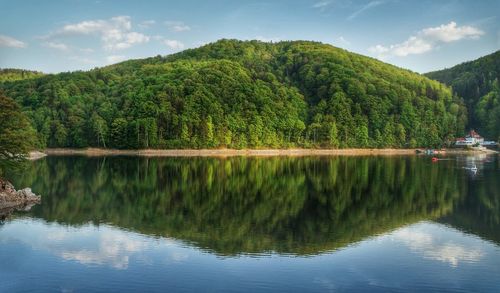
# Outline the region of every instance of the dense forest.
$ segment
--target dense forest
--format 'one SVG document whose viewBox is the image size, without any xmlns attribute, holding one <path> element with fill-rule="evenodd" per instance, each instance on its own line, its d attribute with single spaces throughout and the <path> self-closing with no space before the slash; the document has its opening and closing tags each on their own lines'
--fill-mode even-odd
<svg viewBox="0 0 500 293">
<path fill-rule="evenodd" d="M 499 83 L 500 75 L 500 51 L 496 52 L 473 61 L 460 64 L 451 68 L 426 74 L 430 78 L 440 81 L 448 85 L 452 86 L 454 92 L 464 99 L 469 111 L 469 127 L 478 130 L 481 135 L 493 140 L 500 140 L 500 87 Z"/>
<path fill-rule="evenodd" d="M 195 49 L 191 49 L 177 54 L 130 61 L 88 71 L 44 75 L 36 78 L 0 82 L 0 89 L 19 103 L 37 131 L 38 147 L 172 148 L 205 148 L 228 147 L 234 148 L 291 147 L 400 147 L 439 146 L 451 141 L 457 135 L 462 135 L 467 121 L 467 111 L 461 100 L 453 96 L 450 88 L 418 74 L 325 44 L 301 41 L 273 43 L 254 41 L 223 40 Z"/>
</svg>

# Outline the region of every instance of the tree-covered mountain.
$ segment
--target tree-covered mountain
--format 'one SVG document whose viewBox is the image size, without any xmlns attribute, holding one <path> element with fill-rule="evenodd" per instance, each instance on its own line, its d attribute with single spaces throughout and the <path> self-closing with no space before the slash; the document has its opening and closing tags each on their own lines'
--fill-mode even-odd
<svg viewBox="0 0 500 293">
<path fill-rule="evenodd" d="M 500 87 L 499 83 L 500 75 L 500 51 L 496 52 L 473 61 L 463 63 L 448 69 L 428 73 L 427 76 L 452 86 L 454 92 L 463 98 L 468 108 L 469 116 L 469 127 L 477 129 L 483 135 L 491 139 L 500 140 Z"/>
<path fill-rule="evenodd" d="M 271 43 L 252 41 L 223 40 L 169 56 L 132 60 L 86 72 L 63 73 L 18 81 L 0 83 L 0 89 L 19 103 L 30 118 L 38 134 L 40 147 L 81 147 L 94 146 L 120 148 L 195 148 L 230 147 L 234 148 L 285 147 L 394 147 L 437 146 L 463 132 L 467 116 L 465 108 L 447 86 L 415 73 L 373 59 L 320 43 L 302 41 Z"/>
<path fill-rule="evenodd" d="M 1 69 L 0 67 L 0 82 L 13 81 L 26 79 L 39 77 L 43 75 L 43 73 L 35 71 L 24 70 L 20 69 Z"/>
</svg>

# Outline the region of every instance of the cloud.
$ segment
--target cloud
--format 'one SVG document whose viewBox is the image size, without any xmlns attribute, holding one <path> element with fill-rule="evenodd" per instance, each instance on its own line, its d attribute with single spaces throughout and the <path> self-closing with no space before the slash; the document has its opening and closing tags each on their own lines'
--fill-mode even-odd
<svg viewBox="0 0 500 293">
<path fill-rule="evenodd" d="M 191 27 L 187 25 L 183 22 L 179 21 L 166 21 L 165 24 L 171 32 L 179 32 L 190 31 L 191 29 Z"/>
<path fill-rule="evenodd" d="M 69 49 L 69 48 L 66 44 L 57 42 L 46 42 L 42 45 L 48 48 L 54 49 L 62 51 L 68 51 Z"/>
<path fill-rule="evenodd" d="M 376 1 L 372 1 L 363 6 L 359 9 L 357 10 L 353 13 L 346 19 L 351 20 L 352 20 L 364 12 L 371 9 L 386 3 L 387 2 L 377 0 Z"/>
<path fill-rule="evenodd" d="M 471 26 L 467 26 L 457 27 L 456 23 L 452 21 L 448 24 L 437 27 L 424 29 L 421 34 L 425 36 L 438 41 L 447 42 L 451 42 L 460 40 L 466 38 L 474 39 L 478 39 L 484 32 L 476 28 Z"/>
<path fill-rule="evenodd" d="M 129 48 L 134 45 L 148 42 L 150 37 L 140 33 L 132 31 L 132 24 L 129 16 L 118 16 L 105 20 L 93 20 L 83 21 L 78 23 L 65 25 L 59 30 L 42 38 L 49 39 L 68 36 L 89 35 L 95 35 L 99 36 L 103 44 L 103 48 L 108 51 L 121 50 Z"/>
<path fill-rule="evenodd" d="M 316 8 L 322 10 L 326 9 L 327 7 L 331 5 L 333 1 L 331 0 L 324 0 L 317 2 L 311 7 Z"/>
<path fill-rule="evenodd" d="M 111 55 L 106 57 L 106 62 L 109 64 L 117 63 L 126 59 L 126 57 L 122 55 Z"/>
<path fill-rule="evenodd" d="M 148 20 L 144 21 L 137 25 L 141 28 L 145 29 L 150 27 L 156 23 L 156 21 L 154 20 Z"/>
<path fill-rule="evenodd" d="M 165 39 L 167 40 L 163 40 L 163 43 L 170 48 L 176 50 L 181 50 L 186 46 L 183 43 L 177 40 L 173 40 Z"/>
<path fill-rule="evenodd" d="M 432 234 L 424 231 L 420 231 L 409 228 L 403 228 L 393 233 L 392 237 L 396 240 L 400 241 L 406 245 L 410 250 L 419 254 L 424 258 L 439 261 L 448 264 L 453 267 L 457 267 L 459 263 L 463 262 L 468 263 L 478 262 L 486 253 L 478 247 L 475 248 L 458 243 L 448 242 L 443 243 L 441 239 L 435 239 Z"/>
<path fill-rule="evenodd" d="M 458 26 L 453 20 L 452 22 L 435 27 L 426 28 L 420 31 L 415 35 L 410 37 L 404 42 L 387 46 L 378 44 L 367 49 L 369 52 L 378 56 L 379 58 L 384 59 L 390 56 L 404 57 L 409 55 L 418 54 L 422 54 L 431 51 L 442 43 L 449 43 L 465 39 L 477 39 L 485 33 L 479 29 L 472 26 Z"/>
<path fill-rule="evenodd" d="M 341 36 L 337 38 L 336 41 L 339 44 L 337 45 L 349 46 L 351 44 L 350 41 L 349 41 L 342 36 Z"/>
<path fill-rule="evenodd" d="M 0 35 L 0 47 L 5 47 L 20 48 L 24 48 L 27 46 L 26 43 L 23 42 L 14 38 L 4 35 Z"/>
</svg>

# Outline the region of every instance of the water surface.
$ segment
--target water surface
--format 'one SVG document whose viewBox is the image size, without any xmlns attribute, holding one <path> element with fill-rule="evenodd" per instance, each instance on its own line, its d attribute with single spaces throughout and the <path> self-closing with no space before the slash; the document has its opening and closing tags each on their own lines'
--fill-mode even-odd
<svg viewBox="0 0 500 293">
<path fill-rule="evenodd" d="M 48 157 L 32 163 L 30 171 L 9 177 L 19 187 L 30 186 L 43 197 L 43 202 L 28 212 L 16 212 L 0 225 L 0 292 L 73 292 L 194 291 L 313 291 L 465 291 L 498 292 L 500 287 L 500 162 L 496 156 L 454 157 L 433 164 L 428 157 L 403 157 L 197 158 L 83 157 Z M 476 165 L 479 169 L 476 173 L 467 168 Z"/>
</svg>

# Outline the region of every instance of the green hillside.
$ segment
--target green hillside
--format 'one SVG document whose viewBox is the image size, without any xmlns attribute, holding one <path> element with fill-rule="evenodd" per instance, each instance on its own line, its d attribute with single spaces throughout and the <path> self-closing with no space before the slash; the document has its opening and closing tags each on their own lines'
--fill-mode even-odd
<svg viewBox="0 0 500 293">
<path fill-rule="evenodd" d="M 285 147 L 393 147 L 438 146 L 464 131 L 467 113 L 459 100 L 454 98 L 449 88 L 418 74 L 366 57 L 324 44 L 304 41 L 271 43 L 252 41 L 221 40 L 215 43 L 169 56 L 126 61 L 118 64 L 85 72 L 77 72 L 48 75 L 33 79 L 1 83 L 0 88 L 19 103 L 31 119 L 37 132 L 40 147 L 83 147 L 92 146 L 122 148 L 199 148 L 230 147 L 234 148 Z"/>
<path fill-rule="evenodd" d="M 43 75 L 43 73 L 35 71 L 24 70 L 20 69 L 1 69 L 0 67 L 0 83 L 5 82 L 21 80 L 39 77 Z"/>
<path fill-rule="evenodd" d="M 469 110 L 469 127 L 477 129 L 482 134 L 490 139 L 500 140 L 500 89 L 499 85 L 500 71 L 500 51 L 496 52 L 473 61 L 460 64 L 451 68 L 426 74 L 429 77 L 450 85 L 457 94 L 464 99 Z"/>
</svg>

